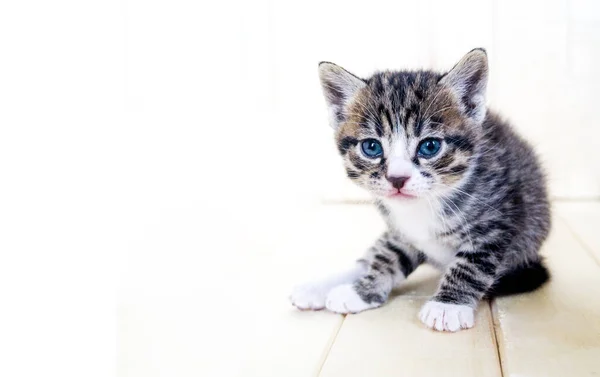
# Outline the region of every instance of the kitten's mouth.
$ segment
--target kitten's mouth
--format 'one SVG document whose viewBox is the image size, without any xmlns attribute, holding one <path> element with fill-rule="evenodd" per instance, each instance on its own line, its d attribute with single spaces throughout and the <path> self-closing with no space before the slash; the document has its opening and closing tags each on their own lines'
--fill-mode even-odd
<svg viewBox="0 0 600 377">
<path fill-rule="evenodd" d="M 417 198 L 417 196 L 409 194 L 399 191 L 397 191 L 397 192 L 389 194 L 388 196 L 392 198 L 405 198 L 412 199 Z"/>
</svg>

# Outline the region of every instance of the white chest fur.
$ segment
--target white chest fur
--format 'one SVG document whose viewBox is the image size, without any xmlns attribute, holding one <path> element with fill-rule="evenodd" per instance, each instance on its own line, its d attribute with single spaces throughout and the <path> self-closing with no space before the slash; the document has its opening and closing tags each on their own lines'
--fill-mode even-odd
<svg viewBox="0 0 600 377">
<path fill-rule="evenodd" d="M 408 199 L 404 200 L 393 199 L 384 201 L 386 207 L 390 212 L 390 218 L 391 222 L 397 231 L 403 235 L 413 246 L 441 265 L 447 265 L 453 260 L 455 251 L 452 247 L 441 242 L 437 238 L 435 233 L 444 228 L 441 222 L 440 216 L 435 213 L 436 209 L 431 207 L 430 203 L 426 200 L 422 199 Z"/>
</svg>

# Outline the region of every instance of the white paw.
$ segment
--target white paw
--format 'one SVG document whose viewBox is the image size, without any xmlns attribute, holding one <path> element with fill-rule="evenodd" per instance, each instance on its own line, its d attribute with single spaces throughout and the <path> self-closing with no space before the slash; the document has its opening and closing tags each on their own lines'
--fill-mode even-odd
<svg viewBox="0 0 600 377">
<path fill-rule="evenodd" d="M 343 284 L 332 289 L 327 296 L 326 303 L 327 310 L 337 313 L 356 313 L 379 306 L 380 304 L 373 303 L 369 304 L 362 300 L 355 290 L 352 284 Z"/>
<path fill-rule="evenodd" d="M 466 329 L 474 327 L 474 309 L 465 305 L 461 305 L 442 303 L 434 301 L 428 301 L 423 307 L 420 312 L 419 315 L 420 320 L 429 328 L 439 331 L 446 331 L 455 332 L 461 329 Z"/>
<path fill-rule="evenodd" d="M 328 285 L 316 283 L 306 283 L 298 286 L 294 288 L 289 298 L 293 305 L 302 310 L 319 310 L 325 308 L 325 300 L 330 288 Z"/>
</svg>

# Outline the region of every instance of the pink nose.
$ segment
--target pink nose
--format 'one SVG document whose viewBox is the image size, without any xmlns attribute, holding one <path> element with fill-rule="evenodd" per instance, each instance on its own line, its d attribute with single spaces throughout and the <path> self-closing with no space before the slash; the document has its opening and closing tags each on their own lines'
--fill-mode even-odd
<svg viewBox="0 0 600 377">
<path fill-rule="evenodd" d="M 398 189 L 398 190 L 402 188 L 406 182 L 411 177 L 403 176 L 398 177 L 394 176 L 388 176 L 387 179 L 390 182 L 394 188 Z"/>
</svg>

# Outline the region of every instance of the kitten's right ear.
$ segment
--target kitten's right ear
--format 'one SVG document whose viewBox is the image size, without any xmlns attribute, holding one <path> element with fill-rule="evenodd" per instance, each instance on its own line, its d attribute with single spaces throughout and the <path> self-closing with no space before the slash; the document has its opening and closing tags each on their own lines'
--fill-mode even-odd
<svg viewBox="0 0 600 377">
<path fill-rule="evenodd" d="M 330 121 L 330 125 L 336 130 L 346 118 L 345 110 L 350 101 L 359 90 L 366 86 L 366 82 L 358 77 L 347 71 L 338 65 L 328 62 L 321 62 L 319 65 L 319 75 L 324 95 L 328 106 Z"/>
<path fill-rule="evenodd" d="M 485 99 L 488 76 L 488 63 L 487 54 L 484 49 L 479 48 L 471 51 L 464 56 L 440 81 L 440 83 L 449 87 L 459 100 L 464 108 L 465 113 L 471 118 L 478 122 L 483 122 L 486 114 L 486 103 Z"/>
</svg>

